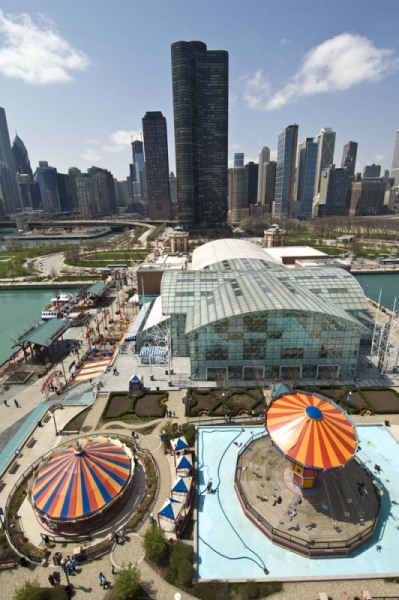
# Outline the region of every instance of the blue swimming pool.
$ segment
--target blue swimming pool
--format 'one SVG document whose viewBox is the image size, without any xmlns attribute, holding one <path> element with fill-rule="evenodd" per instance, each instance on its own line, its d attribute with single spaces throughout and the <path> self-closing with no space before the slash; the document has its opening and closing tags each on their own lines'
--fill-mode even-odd
<svg viewBox="0 0 399 600">
<path fill-rule="evenodd" d="M 234 489 L 234 475 L 238 451 L 237 444 L 244 443 L 253 435 L 258 435 L 265 430 L 260 427 L 243 428 L 235 426 L 224 428 L 200 427 L 198 435 L 198 517 L 197 540 L 198 576 L 199 580 L 220 579 L 232 580 L 261 579 L 265 580 L 320 578 L 385 576 L 399 573 L 399 448 L 395 440 L 382 425 L 357 426 L 361 450 L 357 453 L 359 457 L 371 470 L 376 463 L 383 469 L 378 477 L 386 490 L 382 498 L 381 512 L 374 538 L 362 548 L 347 558 L 306 558 L 275 545 L 259 531 L 243 513 Z M 207 494 L 206 487 L 210 479 L 215 493 Z M 265 567 L 270 575 L 265 575 Z"/>
</svg>

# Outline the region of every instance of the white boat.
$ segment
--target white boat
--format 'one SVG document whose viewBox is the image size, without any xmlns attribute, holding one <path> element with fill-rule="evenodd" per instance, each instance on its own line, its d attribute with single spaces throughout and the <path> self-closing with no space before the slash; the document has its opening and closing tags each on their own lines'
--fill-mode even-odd
<svg viewBox="0 0 399 600">
<path fill-rule="evenodd" d="M 56 297 L 51 299 L 49 303 L 42 309 L 41 316 L 42 320 L 46 321 L 55 318 L 62 318 L 66 316 L 74 306 L 74 296 L 71 294 L 60 294 Z"/>
</svg>

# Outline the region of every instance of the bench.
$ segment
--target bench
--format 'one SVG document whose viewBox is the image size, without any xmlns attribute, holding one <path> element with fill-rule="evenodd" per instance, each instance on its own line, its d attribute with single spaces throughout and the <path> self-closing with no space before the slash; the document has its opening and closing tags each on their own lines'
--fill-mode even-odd
<svg viewBox="0 0 399 600">
<path fill-rule="evenodd" d="M 0 571 L 4 570 L 8 570 L 13 569 L 17 567 L 17 563 L 15 562 L 9 561 L 11 562 L 0 562 Z"/>
<path fill-rule="evenodd" d="M 2 479 L 0 482 L 0 492 L 5 488 L 6 484 Z"/>
<path fill-rule="evenodd" d="M 14 462 L 11 466 L 9 470 L 10 475 L 11 474 L 15 474 L 20 466 L 18 462 Z"/>
<path fill-rule="evenodd" d="M 33 438 L 26 444 L 27 448 L 31 449 L 36 443 L 36 440 L 37 439 Z"/>
</svg>

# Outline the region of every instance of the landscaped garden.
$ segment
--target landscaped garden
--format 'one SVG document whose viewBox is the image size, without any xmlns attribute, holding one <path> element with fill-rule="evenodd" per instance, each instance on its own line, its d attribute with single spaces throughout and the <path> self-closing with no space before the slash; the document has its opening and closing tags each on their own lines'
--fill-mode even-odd
<svg viewBox="0 0 399 600">
<path fill-rule="evenodd" d="M 343 408 L 350 414 L 367 414 L 367 412 L 381 414 L 395 414 L 399 413 L 399 395 L 395 389 L 391 388 L 376 388 L 344 387 L 336 387 L 318 388 L 312 387 L 303 389 L 310 392 L 319 393 L 331 399 Z"/>
<path fill-rule="evenodd" d="M 186 416 L 194 417 L 203 415 L 216 416 L 228 415 L 231 416 L 257 415 L 263 412 L 265 399 L 262 389 L 258 388 L 249 389 L 233 388 L 223 390 L 219 389 L 190 389 L 187 394 L 190 399 L 186 404 Z"/>
<path fill-rule="evenodd" d="M 129 392 L 113 392 L 110 395 L 102 416 L 102 419 L 106 421 L 115 420 L 145 420 L 164 417 L 166 410 L 166 402 L 168 398 L 167 392 L 152 392 L 148 393 L 144 392 L 133 393 Z"/>
</svg>

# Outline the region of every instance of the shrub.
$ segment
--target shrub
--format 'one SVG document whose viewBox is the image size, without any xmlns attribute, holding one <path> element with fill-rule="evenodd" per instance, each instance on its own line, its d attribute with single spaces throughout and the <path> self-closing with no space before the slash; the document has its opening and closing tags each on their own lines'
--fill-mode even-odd
<svg viewBox="0 0 399 600">
<path fill-rule="evenodd" d="M 193 448 L 195 441 L 195 432 L 196 430 L 194 425 L 192 424 L 184 424 L 182 427 L 182 432 L 186 439 L 189 446 Z"/>
<path fill-rule="evenodd" d="M 194 569 L 192 563 L 187 560 L 183 560 L 179 565 L 178 570 L 178 578 L 181 585 L 185 587 L 191 587 L 194 574 Z"/>
<path fill-rule="evenodd" d="M 143 544 L 146 557 L 157 562 L 161 562 L 165 558 L 167 551 L 167 544 L 164 533 L 163 529 L 154 526 L 147 529 L 144 535 Z"/>
<path fill-rule="evenodd" d="M 132 599 L 136 597 L 140 583 L 140 572 L 136 565 L 129 563 L 126 567 L 122 568 L 115 576 L 114 591 L 116 599 L 119 600 Z"/>
<path fill-rule="evenodd" d="M 180 540 L 177 540 L 172 546 L 170 554 L 170 565 L 174 570 L 178 571 L 179 565 L 183 561 L 193 562 L 194 554 L 193 547 L 184 543 Z"/>
</svg>

